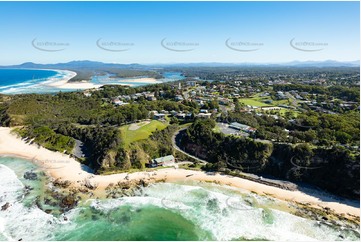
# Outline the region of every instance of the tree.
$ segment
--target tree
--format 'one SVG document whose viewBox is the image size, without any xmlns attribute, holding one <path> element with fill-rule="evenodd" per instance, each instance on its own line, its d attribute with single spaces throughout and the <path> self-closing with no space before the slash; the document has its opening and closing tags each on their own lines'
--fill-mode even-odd
<svg viewBox="0 0 361 242">
<path fill-rule="evenodd" d="M 352 138 L 352 136 L 342 131 L 338 131 L 335 133 L 336 139 L 336 140 L 342 144 L 345 144 L 349 143 Z"/>
<path fill-rule="evenodd" d="M 233 101 L 235 106 L 234 111 L 234 112 L 239 113 L 241 109 L 241 105 L 238 99 L 236 98 L 234 98 Z"/>
</svg>

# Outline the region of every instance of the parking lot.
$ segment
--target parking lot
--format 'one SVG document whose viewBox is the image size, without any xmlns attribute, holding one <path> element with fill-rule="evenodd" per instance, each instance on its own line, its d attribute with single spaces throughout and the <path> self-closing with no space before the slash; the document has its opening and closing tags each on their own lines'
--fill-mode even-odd
<svg viewBox="0 0 361 242">
<path fill-rule="evenodd" d="M 242 131 L 237 130 L 229 127 L 229 124 L 223 123 L 217 123 L 217 125 L 222 133 L 226 134 L 227 135 L 232 135 L 248 137 L 249 135 L 249 134 Z"/>
</svg>

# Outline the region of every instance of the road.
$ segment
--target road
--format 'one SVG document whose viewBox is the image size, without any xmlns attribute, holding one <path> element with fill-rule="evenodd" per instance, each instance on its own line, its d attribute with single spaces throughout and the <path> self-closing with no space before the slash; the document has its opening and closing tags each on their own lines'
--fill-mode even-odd
<svg viewBox="0 0 361 242">
<path fill-rule="evenodd" d="M 288 190 L 295 190 L 297 189 L 297 185 L 293 183 L 286 181 L 274 179 L 266 178 L 261 177 L 263 176 L 254 175 L 256 174 L 251 174 L 240 172 L 239 177 L 249 180 L 264 184 L 266 185 L 273 186 Z M 179 135 L 181 132 L 186 130 L 188 128 L 184 128 L 182 129 L 181 129 L 176 132 L 175 133 L 172 138 L 172 144 L 173 148 L 187 156 L 192 158 L 197 161 L 203 164 L 207 164 L 208 162 L 199 158 L 189 154 L 181 149 L 180 148 L 177 144 L 177 139 L 179 139 L 178 142 L 180 142 L 181 138 Z M 188 164 L 191 162 L 186 161 L 184 162 L 180 162 L 176 164 L 182 164 Z"/>
<path fill-rule="evenodd" d="M 180 142 L 181 137 L 178 136 L 180 133 L 181 132 L 187 129 L 188 128 L 183 128 L 174 133 L 173 137 L 172 138 L 172 144 L 173 148 L 187 156 L 203 164 L 207 164 L 208 162 L 192 155 L 187 153 L 188 152 L 183 151 L 177 144 L 177 139 L 179 139 L 178 142 Z"/>
</svg>

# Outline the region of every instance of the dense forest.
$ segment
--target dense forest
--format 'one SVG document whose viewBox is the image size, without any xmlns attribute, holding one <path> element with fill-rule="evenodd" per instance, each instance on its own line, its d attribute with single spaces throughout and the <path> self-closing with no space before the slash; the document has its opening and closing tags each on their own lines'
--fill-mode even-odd
<svg viewBox="0 0 361 242">
<path fill-rule="evenodd" d="M 280 85 L 274 85 L 273 90 L 276 91 L 284 91 L 297 90 L 303 92 L 308 92 L 318 94 L 325 94 L 331 96 L 350 101 L 359 102 L 360 93 L 360 89 L 359 86 L 346 86 L 336 85 L 328 87 L 317 85 L 313 85 L 291 84 L 286 84 Z"/>
<path fill-rule="evenodd" d="M 197 119 L 187 130 L 185 135 L 182 139 L 182 145 L 188 153 L 192 153 L 212 163 L 216 164 L 217 168 L 229 166 L 238 167 L 243 170 L 243 167 L 247 167 L 247 170 L 257 171 L 264 166 L 269 156 L 272 149 L 272 144 L 254 141 L 250 139 L 230 136 L 226 136 L 222 133 L 215 133 L 213 130 L 216 124 L 214 120 L 210 119 L 205 120 Z"/>
<path fill-rule="evenodd" d="M 148 140 L 131 143 L 130 147 L 124 146 L 119 127 L 123 125 L 150 118 L 150 111 L 156 110 L 179 111 L 195 110 L 193 106 L 164 99 L 160 97 L 155 101 L 149 101 L 142 99 L 124 106 L 116 106 L 111 104 L 111 99 L 106 97 L 116 96 L 126 93 L 133 93 L 161 88 L 157 86 L 148 88 L 129 88 L 119 86 L 115 88 L 107 87 L 102 90 L 95 91 L 91 97 L 87 97 L 82 93 L 59 93 L 55 95 L 37 94 L 32 94 L 8 96 L 0 95 L 0 126 L 6 126 L 17 127 L 16 131 L 22 136 L 51 150 L 72 154 L 76 139 L 83 142 L 88 149 L 92 151 L 89 156 L 79 160 L 94 169 L 99 173 L 113 172 L 135 168 L 144 168 L 151 158 L 172 154 L 170 138 L 175 129 L 172 125 L 161 131 L 154 132 Z M 162 92 L 172 94 L 167 86 Z"/>
<path fill-rule="evenodd" d="M 210 162 L 204 169 L 217 170 L 223 170 L 226 168 L 232 170 L 237 170 L 260 174 L 265 176 L 270 175 L 280 178 L 298 182 L 307 182 L 318 186 L 340 195 L 356 199 L 359 197 L 360 176 L 359 173 L 360 166 L 359 161 L 359 154 L 355 154 L 342 146 L 333 146 L 329 147 L 317 146 L 313 146 L 308 143 L 299 143 L 295 144 L 278 142 L 268 143 L 253 139 L 233 136 L 226 136 L 221 133 L 214 132 L 214 128 L 216 124 L 214 120 L 196 120 L 187 130 L 186 134 L 182 137 L 182 145 L 186 151 Z"/>
</svg>

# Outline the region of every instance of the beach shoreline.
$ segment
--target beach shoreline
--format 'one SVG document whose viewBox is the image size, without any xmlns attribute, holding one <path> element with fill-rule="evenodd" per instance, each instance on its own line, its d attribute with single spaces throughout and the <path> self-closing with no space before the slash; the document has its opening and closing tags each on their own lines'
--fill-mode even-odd
<svg viewBox="0 0 361 242">
<path fill-rule="evenodd" d="M 57 92 L 62 90 L 66 91 L 94 89 L 97 89 L 105 85 L 110 85 L 129 86 L 133 87 L 141 84 L 143 85 L 158 84 L 163 82 L 153 78 L 145 77 L 123 78 L 116 78 L 116 81 L 112 81 L 101 83 L 94 83 L 89 80 L 83 80 L 71 82 L 69 81 L 78 75 L 75 71 L 57 69 L 31 68 L 20 68 L 26 70 L 36 70 L 53 71 L 57 73 L 56 75 L 34 84 L 28 87 L 20 87 L 25 90 L 21 92 L 17 90 L 5 90 L 4 93 L 9 94 L 27 93 L 27 88 L 32 92 L 36 93 L 35 89 L 43 90 L 44 88 L 46 94 L 48 89 L 48 92 Z"/>
<path fill-rule="evenodd" d="M 61 89 L 79 89 L 83 90 L 88 89 L 99 88 L 104 85 L 108 85 L 108 84 L 96 84 L 92 83 L 88 80 L 84 80 L 75 82 L 68 82 L 77 75 L 77 73 L 72 71 L 66 70 L 55 70 L 55 69 L 52 71 L 56 71 L 60 73 L 65 73 L 65 77 L 60 80 L 49 80 L 43 83 L 45 85 Z M 127 86 L 134 86 L 135 84 L 142 83 L 153 84 L 162 83 L 153 78 L 141 77 L 143 78 L 125 78 L 119 81 L 119 83 L 113 84 L 115 83 L 111 82 L 110 81 L 109 85 L 115 84 L 114 85 Z M 126 83 L 120 83 L 122 82 L 128 82 Z M 127 84 L 129 83 L 135 83 L 133 84 Z"/>
<path fill-rule="evenodd" d="M 217 173 L 207 173 L 200 171 L 196 171 L 183 169 L 167 168 L 160 169 L 149 172 L 145 171 L 141 171 L 132 173 L 121 173 L 109 175 L 95 175 L 87 171 L 87 168 L 68 155 L 51 151 L 34 144 L 29 144 L 12 133 L 10 128 L 0 127 L 0 156 L 6 156 L 17 157 L 29 160 L 41 167 L 50 177 L 64 181 L 69 181 L 72 187 L 78 188 L 82 188 L 86 182 L 94 185 L 94 193 L 104 194 L 107 187 L 112 184 L 117 184 L 118 182 L 135 181 L 143 180 L 148 183 L 161 182 L 171 182 L 190 181 L 211 182 L 220 185 L 230 186 L 245 191 L 254 192 L 260 195 L 264 195 L 276 198 L 285 201 L 290 201 L 307 205 L 321 209 L 330 209 L 335 213 L 347 217 L 348 215 L 356 217 L 360 217 L 360 208 L 358 207 L 345 204 L 338 200 L 329 198 L 321 200 L 319 197 L 304 193 L 298 190 L 294 191 L 286 190 L 241 178 Z"/>
</svg>

